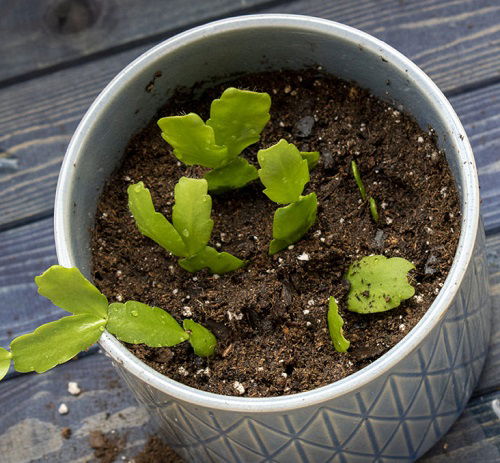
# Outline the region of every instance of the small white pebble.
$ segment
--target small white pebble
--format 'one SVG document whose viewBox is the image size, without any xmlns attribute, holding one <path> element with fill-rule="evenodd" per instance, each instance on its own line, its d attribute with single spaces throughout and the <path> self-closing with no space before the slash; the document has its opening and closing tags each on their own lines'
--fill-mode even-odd
<svg viewBox="0 0 500 463">
<path fill-rule="evenodd" d="M 121 294 L 117 294 L 116 299 L 116 300 L 120 302 L 123 301 L 123 296 Z"/>
<path fill-rule="evenodd" d="M 126 181 L 131 181 L 131 178 L 129 176 L 125 176 L 124 179 Z"/>
<path fill-rule="evenodd" d="M 233 386 L 234 389 L 241 395 L 245 393 L 245 389 L 243 385 L 238 381 L 234 381 Z"/>
<path fill-rule="evenodd" d="M 281 376 L 285 378 L 289 377 L 287 376 L 289 375 L 285 372 L 281 373 Z"/>
<path fill-rule="evenodd" d="M 116 276 L 118 277 L 122 276 L 122 272 L 121 270 L 117 270 L 116 272 Z"/>
<path fill-rule="evenodd" d="M 314 299 L 309 299 L 311 300 L 308 300 L 307 304 L 310 306 L 314 306 L 315 302 Z"/>
<path fill-rule="evenodd" d="M 406 328 L 405 324 L 400 324 L 399 327 L 399 331 L 405 331 L 406 329 Z"/>
<path fill-rule="evenodd" d="M 58 409 L 58 413 L 62 415 L 68 414 L 69 410 L 66 404 L 65 403 L 61 403 Z"/>
<path fill-rule="evenodd" d="M 298 260 L 303 261 L 309 261 L 310 259 L 310 258 L 309 254 L 305 253 L 303 253 L 297 257 Z"/>
<path fill-rule="evenodd" d="M 423 143 L 424 141 L 423 137 L 419 136 L 417 140 L 418 143 Z"/>
<path fill-rule="evenodd" d="M 279 124 L 280 127 L 285 127 L 285 123 L 282 121 L 280 121 Z"/>
<path fill-rule="evenodd" d="M 323 244 L 326 240 L 324 237 L 321 237 L 320 240 Z"/>
<path fill-rule="evenodd" d="M 178 368 L 178 373 L 182 375 L 183 376 L 188 376 L 189 374 L 187 370 L 182 366 Z"/>
<path fill-rule="evenodd" d="M 307 327 L 311 326 L 313 324 L 309 321 L 307 321 L 306 324 Z"/>
<path fill-rule="evenodd" d="M 213 278 L 217 280 L 218 279 L 220 278 L 220 275 L 216 274 L 213 274 Z"/>
<path fill-rule="evenodd" d="M 388 204 L 384 201 L 384 202 L 381 203 L 381 205 L 382 209 L 386 209 L 386 208 Z"/>
<path fill-rule="evenodd" d="M 222 246 L 220 242 L 216 242 L 215 246 L 217 247 L 215 248 L 221 248 L 221 246 Z"/>
<path fill-rule="evenodd" d="M 181 166 L 181 162 L 178 161 L 176 164 L 179 168 Z"/>
<path fill-rule="evenodd" d="M 293 250 L 294 249 L 294 245 L 289 245 L 288 248 L 288 250 Z"/>
<path fill-rule="evenodd" d="M 396 110 L 394 112 L 393 110 L 393 115 L 397 117 L 398 116 L 400 115 L 400 112 Z"/>
<path fill-rule="evenodd" d="M 185 317 L 191 317 L 192 315 L 192 311 L 191 307 L 187 306 L 184 306 L 182 309 L 182 315 Z"/>
<path fill-rule="evenodd" d="M 422 303 L 423 301 L 423 296 L 421 295 L 416 295 L 415 297 L 415 301 L 418 303 Z"/>
<path fill-rule="evenodd" d="M 342 224 L 343 222 L 344 224 L 344 218 L 340 218 L 339 222 Z"/>
<path fill-rule="evenodd" d="M 76 396 L 80 394 L 81 393 L 81 389 L 79 387 L 77 382 L 68 382 L 68 392 L 72 395 Z"/>
<path fill-rule="evenodd" d="M 260 366 L 257 368 L 257 371 L 264 371 L 264 367 Z"/>
<path fill-rule="evenodd" d="M 386 223 L 390 225 L 391 224 L 393 223 L 393 219 L 389 217 L 386 217 Z"/>
<path fill-rule="evenodd" d="M 192 280 L 196 282 L 197 280 L 198 282 L 198 278 L 197 277 L 193 277 Z"/>
<path fill-rule="evenodd" d="M 305 309 L 304 311 L 303 309 L 303 314 L 306 315 L 307 315 L 311 312 L 310 311 L 309 309 Z"/>
<path fill-rule="evenodd" d="M 283 263 L 283 259 L 281 257 L 279 258 L 278 259 L 278 263 L 281 263 L 279 264 Z"/>
<path fill-rule="evenodd" d="M 177 295 L 179 291 L 176 287 L 172 292 L 173 295 Z"/>
<path fill-rule="evenodd" d="M 322 232 L 321 230 L 316 230 L 318 231 L 315 231 L 313 235 L 314 237 L 318 237 L 321 236 Z"/>
<path fill-rule="evenodd" d="M 237 314 L 233 312 L 228 310 L 227 312 L 228 320 L 230 321 L 234 320 L 233 319 L 238 321 L 242 320 L 243 316 L 243 313 Z"/>
</svg>

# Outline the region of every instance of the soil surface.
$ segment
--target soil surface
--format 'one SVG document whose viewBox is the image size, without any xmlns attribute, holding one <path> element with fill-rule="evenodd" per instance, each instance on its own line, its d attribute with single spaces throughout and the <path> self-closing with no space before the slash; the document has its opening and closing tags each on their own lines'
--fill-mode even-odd
<svg viewBox="0 0 500 463">
<path fill-rule="evenodd" d="M 248 75 L 211 88 L 179 89 L 149 125 L 129 142 L 122 166 L 113 174 L 99 201 L 92 244 L 94 282 L 111 301 L 135 300 L 167 309 L 178 321 L 188 316 L 212 329 L 218 340 L 218 351 L 212 359 L 197 358 L 188 343 L 171 348 L 149 348 L 143 345 L 127 345 L 134 354 L 158 371 L 182 383 L 214 393 L 255 397 L 298 393 L 331 383 L 359 370 L 389 350 L 415 326 L 439 291 L 452 263 L 460 231 L 460 216 L 457 192 L 443 153 L 437 149 L 432 129 L 421 130 L 412 117 L 370 95 L 368 91 L 314 69 Z M 156 208 L 170 218 L 175 184 L 181 176 L 201 177 L 203 170 L 176 162 L 169 145 L 162 140 L 156 121 L 158 117 L 195 112 L 208 119 L 210 102 L 229 86 L 268 92 L 272 96 L 271 119 L 258 143 L 244 150 L 245 157 L 255 165 L 257 149 L 268 147 L 283 138 L 296 144 L 301 151 L 319 150 L 321 157 L 304 194 L 315 191 L 319 199 L 318 219 L 307 235 L 293 246 L 273 256 L 268 256 L 273 214 L 277 207 L 262 193 L 263 187 L 257 180 L 241 190 L 214 197 L 212 214 L 215 224 L 210 245 L 249 261 L 248 267 L 219 277 L 203 271 L 193 275 L 181 269 L 172 255 L 139 233 L 127 208 L 126 187 L 142 180 L 151 191 Z M 362 315 L 346 311 L 347 284 L 343 277 L 352 261 L 371 254 L 405 257 L 416 265 L 410 277 L 417 293 L 392 311 L 373 315 Z M 334 351 L 327 329 L 327 302 L 329 295 L 338 299 L 346 336 L 352 343 L 347 354 Z M 362 201 L 349 167 L 355 158 L 368 194 L 374 197 L 379 205 L 380 221 L 374 224 L 367 203 Z"/>
</svg>

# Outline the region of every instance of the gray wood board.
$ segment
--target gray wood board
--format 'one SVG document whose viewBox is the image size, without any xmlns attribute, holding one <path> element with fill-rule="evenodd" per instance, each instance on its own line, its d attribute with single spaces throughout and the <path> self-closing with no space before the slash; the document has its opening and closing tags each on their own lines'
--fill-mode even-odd
<svg viewBox="0 0 500 463">
<path fill-rule="evenodd" d="M 0 318 L 3 322 L 0 331 L 0 347 L 6 347 L 13 338 L 33 330 L 39 325 L 60 317 L 66 312 L 54 306 L 46 299 L 38 295 L 33 279 L 37 275 L 56 262 L 55 250 L 53 240 L 53 225 L 51 219 L 45 219 L 6 231 L 0 232 L 0 293 L 2 302 L 0 306 Z M 494 316 L 492 331 L 491 346 L 486 366 L 476 390 L 477 395 L 496 388 L 500 389 L 500 234 L 487 237 L 487 249 L 490 268 L 491 291 Z"/>
<path fill-rule="evenodd" d="M 24 375 L 0 383 L 0 403 L 6 404 L 0 416 L 0 453 L 3 463 L 27 463 L 33 461 L 49 461 L 53 463 L 83 463 L 92 460 L 92 450 L 89 445 L 88 439 L 90 431 L 99 430 L 107 434 L 127 438 L 127 444 L 116 461 L 127 460 L 138 452 L 149 435 L 153 434 L 153 428 L 144 409 L 137 405 L 131 394 L 108 360 L 100 353 L 64 364 L 42 375 Z M 452 457 L 456 463 L 468 463 L 472 461 L 492 463 L 500 460 L 500 432 L 499 417 L 500 391 L 471 400 L 460 418 L 441 441 L 435 445 L 421 461 L 435 463 L 449 461 Z M 78 396 L 71 396 L 67 390 L 68 381 L 76 381 L 83 392 Z M 68 441 L 60 435 L 64 427 L 72 429 L 72 436 Z M 70 412 L 66 415 L 58 414 L 58 406 L 65 402 Z"/>
<path fill-rule="evenodd" d="M 265 12 L 306 14 L 345 23 L 370 33 L 396 47 L 429 72 L 441 87 L 448 91 L 499 77 L 498 54 L 500 47 L 500 4 L 490 0 L 421 0 L 417 2 L 404 2 L 397 0 L 344 0 L 332 2 L 321 0 L 273 1 L 269 0 L 232 0 L 196 1 L 170 0 L 167 4 L 159 0 L 140 2 L 129 0 L 110 2 L 99 0 L 80 2 L 61 2 L 20 0 L 4 0 L 0 7 L 0 16 L 3 20 L 0 32 L 0 76 L 0 80 L 14 81 L 17 76 L 60 68 L 90 57 L 96 57 L 117 52 L 129 47 L 145 43 L 154 43 L 190 26 L 225 16 Z M 30 15 L 24 14 L 29 3 Z"/>
<path fill-rule="evenodd" d="M 52 208 L 59 169 L 69 140 L 83 114 L 100 90 L 113 76 L 117 70 L 125 65 L 143 50 L 134 48 L 134 51 L 117 55 L 106 62 L 97 61 L 46 76 L 0 91 L 0 229 L 50 215 Z M 496 206 L 500 198 L 500 189 L 497 179 L 500 168 L 498 153 L 500 149 L 499 125 L 500 119 L 500 82 L 486 87 L 451 97 L 451 102 L 464 124 L 473 146 L 479 170 L 482 187 L 483 212 L 487 229 L 500 227 L 500 209 Z M 91 77 L 84 79 L 80 78 L 80 73 Z"/>
<path fill-rule="evenodd" d="M 388 43 L 407 56 L 429 74 L 442 90 L 448 93 L 456 93 L 471 86 L 476 87 L 481 82 L 490 82 L 500 77 L 499 55 L 500 49 L 500 3 L 489 0 L 425 0 L 417 1 L 379 0 L 347 1 L 300 0 L 272 8 L 270 12 L 280 12 L 311 15 L 340 22 L 363 30 Z"/>
<path fill-rule="evenodd" d="M 108 54 L 143 43 L 150 43 L 164 39 L 193 25 L 229 16 L 251 12 L 256 8 L 278 3 L 274 0 L 213 0 L 209 1 L 197 0 L 150 0 L 146 1 L 126 0 L 115 1 L 95 0 L 76 1 L 26 0 L 3 0 L 0 4 L 0 82 L 15 82 L 16 78 L 26 79 L 25 74 L 34 75 L 43 71 L 48 71 L 97 55 Z"/>
</svg>

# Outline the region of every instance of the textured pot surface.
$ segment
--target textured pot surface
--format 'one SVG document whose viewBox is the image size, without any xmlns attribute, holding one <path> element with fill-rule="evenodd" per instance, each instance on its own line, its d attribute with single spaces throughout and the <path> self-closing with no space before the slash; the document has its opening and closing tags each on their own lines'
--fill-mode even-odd
<svg viewBox="0 0 500 463">
<path fill-rule="evenodd" d="M 189 462 L 330 462 L 412 461 L 422 454 L 445 433 L 464 408 L 478 378 L 487 352 L 490 324 L 490 313 L 484 245 L 484 232 L 479 220 L 479 193 L 473 156 L 463 128 L 445 97 L 422 71 L 392 48 L 368 35 L 343 25 L 315 18 L 281 15 L 260 15 L 224 20 L 183 33 L 159 45 L 136 60 L 112 81 L 89 110 L 72 139 L 61 170 L 56 198 L 55 214 L 56 246 L 61 266 L 77 266 L 89 277 L 89 230 L 92 225 L 97 199 L 104 183 L 119 162 L 130 136 L 145 125 L 178 85 L 189 86 L 199 81 L 238 72 L 320 65 L 328 72 L 357 83 L 415 116 L 422 127 L 432 126 L 436 130 L 440 147 L 444 149 L 461 195 L 462 231 L 456 258 L 444 286 L 426 315 L 400 343 L 368 367 L 336 383 L 312 391 L 279 398 L 255 399 L 221 396 L 196 390 L 173 381 L 152 370 L 133 356 L 111 334 L 103 334 L 101 345 L 113 359 L 124 379 L 157 421 L 166 440 Z M 157 70 L 162 72 L 149 93 L 145 90 Z"/>
</svg>

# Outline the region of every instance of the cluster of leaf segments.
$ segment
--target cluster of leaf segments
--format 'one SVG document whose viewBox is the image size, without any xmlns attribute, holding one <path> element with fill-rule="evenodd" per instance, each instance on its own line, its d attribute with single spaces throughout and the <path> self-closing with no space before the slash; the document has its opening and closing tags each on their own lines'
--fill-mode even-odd
<svg viewBox="0 0 500 463">
<path fill-rule="evenodd" d="M 173 148 L 174 155 L 182 162 L 188 165 L 199 165 L 212 169 L 205 176 L 210 191 L 219 192 L 239 188 L 257 178 L 257 170 L 239 155 L 245 148 L 257 142 L 264 127 L 270 119 L 269 111 L 271 104 L 270 96 L 266 93 L 253 92 L 234 88 L 227 88 L 223 93 L 220 98 L 213 101 L 210 110 L 210 117 L 205 123 L 200 116 L 194 113 L 181 116 L 171 116 L 162 118 L 157 122 L 162 131 L 162 136 Z"/>
<path fill-rule="evenodd" d="M 245 262 L 226 252 L 220 252 L 207 245 L 211 235 L 214 223 L 211 217 L 212 199 L 207 193 L 207 181 L 203 179 L 195 179 L 182 177 L 176 185 L 174 192 L 175 203 L 172 210 L 172 224 L 167 220 L 163 214 L 156 212 L 149 191 L 142 182 L 128 186 L 128 198 L 129 208 L 141 233 L 150 238 L 162 247 L 179 258 L 179 266 L 190 272 L 195 272 L 207 267 L 213 273 L 221 274 L 238 269 L 243 266 Z"/>
<path fill-rule="evenodd" d="M 151 306 L 135 301 L 109 304 L 107 298 L 81 274 L 77 268 L 66 268 L 56 264 L 35 279 L 39 294 L 47 298 L 57 306 L 73 314 L 38 327 L 34 332 L 20 336 L 10 343 L 10 352 L 0 347 L 0 380 L 7 372 L 12 359 L 15 369 L 20 372 L 43 372 L 69 360 L 98 341 L 105 329 L 122 341 L 134 344 L 145 344 L 151 347 L 171 347 L 188 340 L 197 355 L 205 357 L 213 355 L 217 344 L 215 337 L 208 329 L 190 319 L 184 319 L 182 328 L 170 314 L 160 308 Z"/>
<path fill-rule="evenodd" d="M 353 160 L 351 163 L 352 172 L 361 195 L 362 200 L 366 202 L 367 196 L 366 190 L 362 181 L 360 173 L 356 162 Z M 370 213 L 374 222 L 378 222 L 379 216 L 376 202 L 374 198 L 371 196 L 368 198 Z"/>
<path fill-rule="evenodd" d="M 276 210 L 273 221 L 273 239 L 268 250 L 271 255 L 284 249 L 289 245 L 299 240 L 310 228 L 316 220 L 317 210 L 317 198 L 314 192 L 302 197 L 305 185 L 309 182 L 309 169 L 315 167 L 319 158 L 319 152 L 301 152 L 292 144 L 283 139 L 268 149 L 258 150 L 258 160 L 260 167 L 258 174 L 265 188 L 264 193 L 274 202 L 287 205 Z"/>
</svg>

